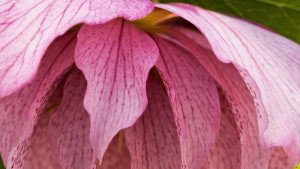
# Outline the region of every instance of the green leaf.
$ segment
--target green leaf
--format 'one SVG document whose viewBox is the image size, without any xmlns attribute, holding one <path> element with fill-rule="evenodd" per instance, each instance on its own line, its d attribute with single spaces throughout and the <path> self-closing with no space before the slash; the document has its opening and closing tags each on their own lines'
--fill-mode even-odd
<svg viewBox="0 0 300 169">
<path fill-rule="evenodd" d="M 5 169 L 4 165 L 0 156 L 0 169 Z"/>
<path fill-rule="evenodd" d="M 295 41 L 300 43 L 300 0 L 162 0 L 159 2 L 183 2 L 192 4 L 200 6 L 207 9 L 231 15 L 237 16 L 251 20 L 266 26 L 270 28 L 274 31 Z"/>
</svg>

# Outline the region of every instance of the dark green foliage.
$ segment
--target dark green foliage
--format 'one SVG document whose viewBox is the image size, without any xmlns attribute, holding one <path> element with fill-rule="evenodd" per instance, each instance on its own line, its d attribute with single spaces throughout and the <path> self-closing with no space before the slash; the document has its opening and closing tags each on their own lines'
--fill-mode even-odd
<svg viewBox="0 0 300 169">
<path fill-rule="evenodd" d="M 0 156 L 0 169 L 5 169 L 4 165 Z"/>
</svg>

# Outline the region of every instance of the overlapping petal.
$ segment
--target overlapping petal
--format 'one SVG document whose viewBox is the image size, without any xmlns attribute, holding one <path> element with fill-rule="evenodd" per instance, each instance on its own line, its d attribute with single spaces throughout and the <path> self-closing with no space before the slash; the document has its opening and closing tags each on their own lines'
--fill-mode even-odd
<svg viewBox="0 0 300 169">
<path fill-rule="evenodd" d="M 219 61 L 207 45 L 207 42 L 204 41 L 203 35 L 198 32 L 192 30 L 186 29 L 178 29 L 174 28 L 179 31 L 170 32 L 174 39 L 192 53 L 205 68 L 220 85 L 224 91 L 224 94 L 234 114 L 234 117 L 238 126 L 240 140 L 242 145 L 241 148 L 241 168 L 260 169 L 267 168 L 270 155 L 269 151 L 264 149 L 259 143 L 258 129 L 257 120 L 257 116 L 252 98 L 243 80 L 237 71 L 232 64 L 225 64 Z"/>
<path fill-rule="evenodd" d="M 89 115 L 86 111 L 83 106 L 83 101 L 86 88 L 86 82 L 82 74 L 78 69 L 70 74 L 65 84 L 63 100 L 58 109 L 53 115 L 50 122 L 48 131 L 49 135 L 48 139 L 55 158 L 63 169 L 91 169 L 92 165 L 93 158 L 93 154 L 89 138 L 90 124 L 90 120 Z"/>
<path fill-rule="evenodd" d="M 52 113 L 53 112 L 43 112 L 43 113 L 40 118 L 33 136 L 29 148 L 28 146 L 28 151 L 24 159 L 24 169 L 61 169 L 61 168 L 53 153 L 52 149 L 50 146 L 48 136 L 48 127 Z"/>
<path fill-rule="evenodd" d="M 221 111 L 222 109 L 221 120 L 220 131 L 216 141 L 210 152 L 208 156 L 207 162 L 205 166 L 201 169 L 241 169 L 241 157 L 242 159 L 241 152 L 241 145 L 244 144 L 240 142 L 239 133 L 235 119 L 233 115 L 231 106 L 230 105 L 223 94 L 222 95 L 222 91 L 219 92 L 220 97 Z"/>
<path fill-rule="evenodd" d="M 300 51 L 300 46 L 291 41 L 262 28 L 244 21 L 204 10 L 200 8 L 182 4 L 162 5 L 157 6 L 175 13 L 194 24 L 206 37 L 210 43 L 216 56 L 222 61 L 228 63 L 233 63 L 239 71 L 252 95 L 257 113 L 261 142 L 266 146 L 283 146 L 288 153 L 293 162 L 296 163 L 300 158 L 300 133 L 299 128 L 300 92 L 300 59 L 299 55 Z"/>
<path fill-rule="evenodd" d="M 130 154 L 128 150 L 125 141 L 124 134 L 122 131 L 117 135 L 116 135 L 114 139 L 111 142 L 107 150 L 104 155 L 102 162 L 99 168 L 100 169 L 131 169 L 131 159 Z"/>
<path fill-rule="evenodd" d="M 136 123 L 131 127 L 125 130 L 126 142 L 128 146 L 131 156 L 132 163 L 131 164 L 131 169 L 166 169 L 170 168 L 175 169 L 181 169 L 181 163 L 180 146 L 173 114 L 167 95 L 164 90 L 163 85 L 159 78 L 152 75 L 148 79 L 147 84 L 148 106 L 144 113 Z"/>
<path fill-rule="evenodd" d="M 0 3 L 0 62 L 0 97 L 6 96 L 12 93 L 31 81 L 36 73 L 41 59 L 48 46 L 57 36 L 61 35 L 74 25 L 81 23 L 97 24 L 106 22 L 117 17 L 123 17 L 127 19 L 132 20 L 143 17 L 153 9 L 153 3 L 149 0 L 120 0 L 116 1 L 112 0 L 63 0 L 2 0 Z"/>
<path fill-rule="evenodd" d="M 270 157 L 269 168 L 267 169 L 292 169 L 293 167 L 288 158 L 288 157 L 282 148 L 277 148 L 279 147 L 272 149 L 271 159 Z"/>
<path fill-rule="evenodd" d="M 48 128 L 51 117 L 57 108 L 61 101 L 63 94 L 63 84 L 64 80 L 62 80 L 55 89 L 54 93 L 51 95 L 46 105 L 44 110 L 40 116 L 39 117 L 29 146 L 26 154 L 24 158 L 24 165 L 20 168 L 27 169 L 38 169 L 42 168 L 57 169 L 61 169 L 60 165 L 54 157 L 54 155 L 49 143 L 48 138 Z"/>
<path fill-rule="evenodd" d="M 160 49 L 161 57 L 156 65 L 164 82 L 170 101 L 171 107 L 174 114 L 178 135 L 180 141 L 182 168 L 197 169 L 202 166 L 206 158 L 205 158 L 210 148 L 214 142 L 218 132 L 220 124 L 220 107 L 216 84 L 213 79 L 194 57 L 181 47 L 167 40 L 156 37 L 156 41 Z"/>
<path fill-rule="evenodd" d="M 121 19 L 117 19 L 103 25 L 91 26 L 83 26 L 78 35 L 78 41 L 75 54 L 75 60 L 76 64 L 83 72 L 87 80 L 87 90 L 84 102 L 85 109 L 90 113 L 91 121 L 91 144 L 99 160 L 101 160 L 104 152 L 112 138 L 122 129 L 131 126 L 139 117 L 145 109 L 147 104 L 146 87 L 146 81 L 150 69 L 155 63 L 159 54 L 157 47 L 154 41 L 145 33 L 136 28 L 128 22 Z"/>
<path fill-rule="evenodd" d="M 56 40 L 51 46 L 50 46 L 43 59 L 36 79 L 30 84 L 20 91 L 10 96 L 0 99 L 0 116 L 2 117 L 0 120 L 0 149 L 1 155 L 6 165 L 7 169 L 14 168 L 21 168 L 23 165 L 23 159 L 32 139 L 33 130 L 36 124 L 40 114 L 44 109 L 48 99 L 52 92 L 56 84 L 60 78 L 66 71 L 74 61 L 73 62 L 75 44 L 76 42 L 76 32 L 71 32 Z"/>
</svg>

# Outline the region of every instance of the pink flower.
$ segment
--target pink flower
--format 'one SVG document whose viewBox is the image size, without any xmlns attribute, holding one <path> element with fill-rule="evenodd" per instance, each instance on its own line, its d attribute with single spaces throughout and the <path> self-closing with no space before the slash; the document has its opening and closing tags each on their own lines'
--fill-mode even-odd
<svg viewBox="0 0 300 169">
<path fill-rule="evenodd" d="M 154 26 L 162 30 L 145 32 L 130 22 L 144 17 L 154 9 L 154 5 L 148 0 L 121 0 L 115 1 L 93 0 L 64 1 L 52 0 L 35 1 L 15 0 L 1 0 L 0 5 L 0 78 L 0 153 L 7 168 L 40 168 L 84 169 L 95 168 L 108 169 L 112 168 L 153 169 L 204 169 L 217 168 L 268 169 L 289 167 L 300 159 L 300 46 L 287 39 L 249 22 L 212 12 L 186 4 L 157 4 L 156 8 L 161 8 L 179 16 L 195 26 L 184 27 L 173 22 L 145 23 L 140 27 Z"/>
</svg>

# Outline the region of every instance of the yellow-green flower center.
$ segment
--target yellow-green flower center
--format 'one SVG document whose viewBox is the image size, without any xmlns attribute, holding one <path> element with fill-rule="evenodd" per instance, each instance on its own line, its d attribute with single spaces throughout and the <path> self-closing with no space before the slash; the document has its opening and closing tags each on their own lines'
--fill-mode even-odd
<svg viewBox="0 0 300 169">
<path fill-rule="evenodd" d="M 300 169 L 300 161 L 297 166 L 296 165 L 295 169 Z"/>
<path fill-rule="evenodd" d="M 151 33 L 161 33 L 166 32 L 161 24 L 166 21 L 173 18 L 177 17 L 176 15 L 164 10 L 159 9 L 155 9 L 154 11 L 145 17 L 141 19 L 137 20 L 133 22 L 135 25 L 141 29 Z"/>
</svg>

